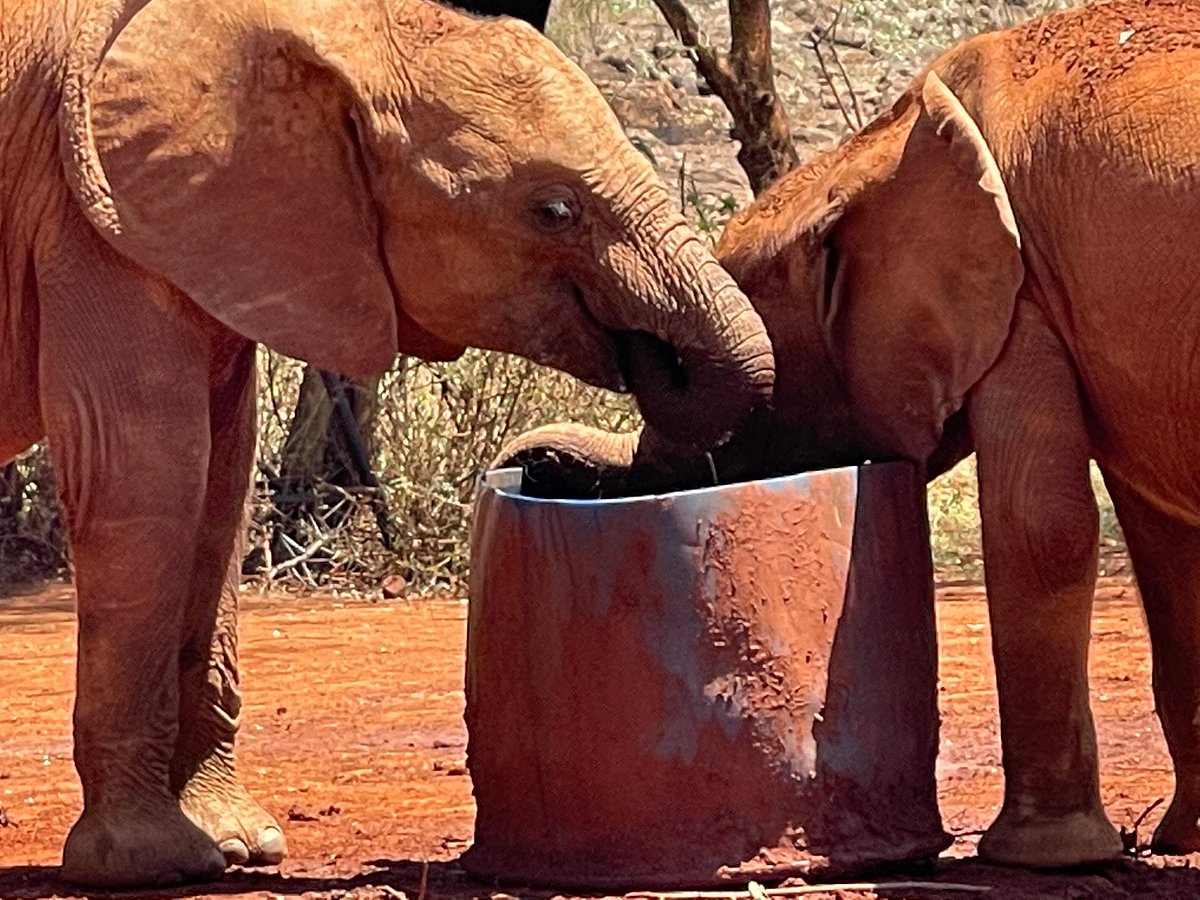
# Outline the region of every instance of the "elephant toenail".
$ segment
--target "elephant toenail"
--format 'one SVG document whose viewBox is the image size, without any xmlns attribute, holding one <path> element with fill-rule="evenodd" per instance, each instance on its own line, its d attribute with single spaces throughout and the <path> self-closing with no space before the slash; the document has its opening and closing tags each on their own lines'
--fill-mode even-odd
<svg viewBox="0 0 1200 900">
<path fill-rule="evenodd" d="M 263 864 L 277 864 L 286 856 L 286 839 L 281 829 L 275 826 L 268 826 L 260 833 L 260 846 L 258 856 Z"/>
<path fill-rule="evenodd" d="M 220 843 L 219 848 L 225 859 L 226 865 L 243 865 L 249 861 L 250 855 L 247 847 L 244 841 L 235 837 L 226 839 Z"/>
</svg>

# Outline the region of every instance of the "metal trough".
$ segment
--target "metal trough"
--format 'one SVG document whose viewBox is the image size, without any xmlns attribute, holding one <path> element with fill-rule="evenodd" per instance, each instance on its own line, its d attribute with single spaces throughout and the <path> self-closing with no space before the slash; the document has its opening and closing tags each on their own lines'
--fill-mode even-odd
<svg viewBox="0 0 1200 900">
<path fill-rule="evenodd" d="M 935 634 L 924 486 L 907 464 L 888 463 L 655 496 L 599 501 L 542 500 L 520 496 L 520 469 L 493 470 L 484 480 L 475 508 L 466 671 L 468 762 L 478 809 L 474 842 L 461 861 L 471 875 L 493 882 L 611 890 L 689 887 L 806 875 L 840 875 L 883 863 L 933 856 L 949 844 L 936 805 L 935 759 L 938 743 Z"/>
</svg>

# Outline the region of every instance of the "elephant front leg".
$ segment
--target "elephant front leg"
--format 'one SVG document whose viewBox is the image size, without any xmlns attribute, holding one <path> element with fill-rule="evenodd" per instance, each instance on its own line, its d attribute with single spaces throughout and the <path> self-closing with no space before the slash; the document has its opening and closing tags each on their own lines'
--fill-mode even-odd
<svg viewBox="0 0 1200 900">
<path fill-rule="evenodd" d="M 230 362 L 228 381 L 214 387 L 211 402 L 212 445 L 205 510 L 184 624 L 180 658 L 180 727 L 171 768 L 171 782 L 188 817 L 215 840 L 228 864 L 272 865 L 282 861 L 287 846 L 279 823 L 252 798 L 237 776 L 234 751 L 241 710 L 237 650 L 237 612 L 245 502 L 255 450 L 254 346 L 240 341 Z"/>
<path fill-rule="evenodd" d="M 1020 303 L 1009 345 L 998 363 L 977 387 L 968 408 L 977 455 L 986 578 L 998 688 L 1005 785 L 1003 809 L 981 840 L 978 854 L 989 861 L 1035 867 L 1057 867 L 1110 859 L 1121 854 L 1122 844 L 1100 803 L 1095 732 L 1088 701 L 1087 657 L 1097 560 L 1098 516 L 1088 470 L 1090 445 L 1084 422 L 1076 374 L 1062 345 L 1034 306 Z"/>
<path fill-rule="evenodd" d="M 183 603 L 193 565 L 208 462 L 207 365 L 196 345 L 193 324 L 180 314 L 179 297 L 114 258 L 95 240 L 71 260 L 51 261 L 42 286 L 42 405 L 58 486 L 72 542 L 78 599 L 78 653 L 74 732 L 75 761 L 82 782 L 84 807 L 64 846 L 62 875 L 68 880 L 114 888 L 219 878 L 225 861 L 213 841 L 184 815 L 170 785 L 169 773 L 178 731 L 179 655 Z M 97 291 L 80 291 L 74 275 L 86 271 Z"/>
<path fill-rule="evenodd" d="M 1200 851 L 1200 528 L 1163 513 L 1139 494 L 1106 472 L 1105 477 L 1128 545 L 1148 623 L 1153 653 L 1153 684 L 1155 703 L 1174 765 L 1176 778 L 1175 795 L 1151 841 L 1155 853 L 1184 854 Z"/>
</svg>

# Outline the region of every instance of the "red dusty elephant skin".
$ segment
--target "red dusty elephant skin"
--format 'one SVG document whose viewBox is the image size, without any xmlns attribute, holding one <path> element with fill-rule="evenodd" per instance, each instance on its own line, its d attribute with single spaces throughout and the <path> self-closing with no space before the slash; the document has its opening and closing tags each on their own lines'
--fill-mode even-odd
<svg viewBox="0 0 1200 900">
<path fill-rule="evenodd" d="M 1089 459 L 1099 464 L 1129 544 L 1153 641 L 1155 701 L 1176 769 L 1176 794 L 1152 841 L 1159 853 L 1200 850 L 1200 300 L 1200 3 L 1160 1 L 1094 3 L 966 41 L 934 61 L 888 110 L 858 134 L 779 181 L 729 224 L 717 255 L 750 296 L 775 346 L 777 370 L 772 409 L 755 416 L 712 459 L 724 479 L 874 459 L 907 458 L 933 477 L 973 451 L 977 456 L 987 583 L 994 638 L 1006 783 L 1003 809 L 980 843 L 979 854 L 992 861 L 1050 867 L 1114 858 L 1122 846 L 1099 801 L 1096 741 L 1086 685 L 1089 619 L 1096 573 L 1098 515 L 1089 477 Z M 650 485 L 704 479 L 710 467 L 687 452 L 668 450 L 651 427 L 642 441 L 556 426 L 523 438 L 509 450 L 545 458 L 548 447 L 574 461 L 571 477 L 619 487 L 636 448 L 641 461 L 627 477 Z"/>
<path fill-rule="evenodd" d="M 647 418 L 677 438 L 704 445 L 727 433 L 771 387 L 773 361 L 762 323 L 734 283 L 687 226 L 647 162 L 628 142 L 600 94 L 545 38 L 523 22 L 476 20 L 419 0 L 15 0 L 4 5 L 0 44 L 0 463 L 47 436 L 72 539 L 80 626 L 74 752 L 83 787 L 84 812 L 66 841 L 63 875 L 107 887 L 218 877 L 227 862 L 275 862 L 285 852 L 280 828 L 240 786 L 232 757 L 239 710 L 235 644 L 237 543 L 253 453 L 255 342 L 350 376 L 378 375 L 399 352 L 445 360 L 469 345 L 515 352 L 602 386 L 634 391 Z"/>
</svg>

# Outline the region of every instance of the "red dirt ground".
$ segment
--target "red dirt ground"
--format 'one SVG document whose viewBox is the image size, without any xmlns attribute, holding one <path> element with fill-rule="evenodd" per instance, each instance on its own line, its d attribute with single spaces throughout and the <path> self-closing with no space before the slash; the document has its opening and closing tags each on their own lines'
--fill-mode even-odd
<svg viewBox="0 0 1200 900">
<path fill-rule="evenodd" d="M 472 837 L 473 806 L 466 763 L 461 689 L 466 607 L 455 601 L 410 601 L 382 604 L 308 596 L 246 596 L 241 645 L 247 697 L 240 757 L 246 784 L 287 827 L 291 856 L 279 869 L 231 873 L 214 885 L 124 895 L 134 897 L 313 898 L 548 898 L 548 892 L 507 889 L 504 894 L 468 880 L 454 861 Z M 1021 898 L 1200 897 L 1200 875 L 1192 858 L 1139 859 L 1089 871 L 1038 875 L 984 866 L 968 858 L 979 831 L 994 816 L 1001 794 L 1000 756 L 985 609 L 978 588 L 940 590 L 942 748 L 939 766 L 942 810 L 948 829 L 960 836 L 946 859 L 888 877 L 993 886 L 987 895 L 903 888 L 822 893 L 822 897 L 932 898 L 978 896 Z M 0 898 L 84 896 L 55 878 L 62 840 L 79 809 L 80 793 L 71 761 L 70 726 L 74 629 L 71 589 L 57 586 L 0 600 Z M 1149 692 L 1149 651 L 1135 589 L 1117 580 L 1102 585 L 1093 625 L 1092 692 L 1100 738 L 1104 800 L 1115 823 L 1128 827 L 1159 797 L 1169 797 L 1173 779 Z M 1163 808 L 1159 806 L 1137 829 L 1144 843 Z"/>
</svg>

